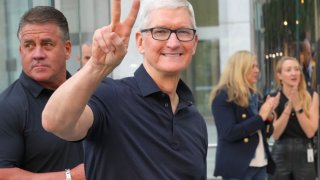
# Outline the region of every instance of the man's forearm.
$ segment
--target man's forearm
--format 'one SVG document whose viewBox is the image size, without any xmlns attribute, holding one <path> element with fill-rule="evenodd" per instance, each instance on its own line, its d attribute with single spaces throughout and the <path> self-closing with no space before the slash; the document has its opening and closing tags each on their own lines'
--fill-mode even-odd
<svg viewBox="0 0 320 180">
<path fill-rule="evenodd" d="M 104 74 L 105 73 L 97 71 L 93 64 L 89 61 L 82 69 L 69 79 L 60 86 L 53 94 L 48 101 L 42 114 L 42 125 L 47 131 L 51 132 L 64 139 L 72 141 L 82 139 L 86 134 L 91 125 L 93 120 L 92 113 L 88 106 L 86 107 L 88 101 L 92 94 L 100 83 Z"/>
<path fill-rule="evenodd" d="M 39 180 L 50 180 L 65 179 L 65 172 L 59 172 L 41 173 L 34 173 L 18 168 L 0 168 L 0 180 L 16 180 L 25 179 L 34 180 L 32 179 Z"/>
<path fill-rule="evenodd" d="M 39 173 L 35 173 L 31 172 L 18 168 L 0 168 L 0 180 L 19 180 L 24 179 L 33 180 L 62 180 L 66 179 L 66 172 L 64 171 L 55 172 Z M 72 178 L 72 180 L 85 180 L 84 165 L 83 163 L 71 169 L 70 174 Z"/>
</svg>

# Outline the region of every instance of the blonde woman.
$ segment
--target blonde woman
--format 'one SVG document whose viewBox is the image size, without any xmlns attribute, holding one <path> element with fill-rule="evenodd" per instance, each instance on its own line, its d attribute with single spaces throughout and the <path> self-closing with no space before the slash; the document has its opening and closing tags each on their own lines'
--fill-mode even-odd
<svg viewBox="0 0 320 180">
<path fill-rule="evenodd" d="M 275 110 L 278 118 L 274 122 L 274 132 L 272 136 L 276 140 L 272 150 L 272 155 L 277 165 L 277 169 L 273 179 L 281 180 L 286 179 L 308 179 L 312 180 L 316 179 L 315 160 L 313 152 L 312 138 L 316 133 L 318 128 L 319 108 L 319 98 L 317 92 L 309 92 L 307 89 L 305 80 L 299 63 L 297 59 L 293 57 L 283 57 L 278 62 L 276 68 L 276 77 L 278 88 L 281 89 L 280 94 L 279 106 Z"/>
<path fill-rule="evenodd" d="M 265 103 L 259 108 L 258 96 L 256 86 L 255 87 L 259 74 L 259 70 L 256 57 L 253 53 L 246 51 L 238 51 L 231 56 L 226 67 L 221 76 L 218 85 L 213 88 L 212 93 L 212 111 L 216 125 L 218 136 L 218 141 L 216 155 L 216 161 L 214 173 L 215 176 L 221 176 L 225 180 L 230 179 L 234 180 L 247 179 L 266 179 L 267 172 L 272 173 L 275 167 L 269 151 L 266 139 L 267 131 L 271 131 L 270 124 L 268 120 L 274 109 L 277 105 L 279 98 L 279 94 L 274 97 L 268 97 Z"/>
</svg>

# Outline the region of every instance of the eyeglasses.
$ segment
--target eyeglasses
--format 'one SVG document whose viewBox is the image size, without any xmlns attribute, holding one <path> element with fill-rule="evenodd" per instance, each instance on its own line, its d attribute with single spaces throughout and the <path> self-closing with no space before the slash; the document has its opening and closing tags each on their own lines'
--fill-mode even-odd
<svg viewBox="0 0 320 180">
<path fill-rule="evenodd" d="M 178 40 L 181 41 L 185 42 L 192 41 L 194 38 L 196 31 L 195 29 L 183 28 L 173 30 L 166 28 L 159 27 L 155 27 L 155 28 L 142 29 L 140 32 L 142 33 L 150 31 L 153 39 L 161 41 L 165 41 L 169 39 L 172 33 L 175 33 L 177 37 Z"/>
</svg>

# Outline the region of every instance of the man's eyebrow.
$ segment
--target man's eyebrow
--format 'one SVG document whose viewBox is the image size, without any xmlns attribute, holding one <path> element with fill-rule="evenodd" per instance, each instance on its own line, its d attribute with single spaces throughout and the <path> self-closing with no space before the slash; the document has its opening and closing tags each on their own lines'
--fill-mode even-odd
<svg viewBox="0 0 320 180">
<path fill-rule="evenodd" d="M 49 38 L 45 38 L 40 40 L 42 41 L 40 42 L 53 42 L 53 39 Z"/>
<path fill-rule="evenodd" d="M 33 42 L 33 40 L 31 39 L 22 39 L 23 42 Z"/>
</svg>

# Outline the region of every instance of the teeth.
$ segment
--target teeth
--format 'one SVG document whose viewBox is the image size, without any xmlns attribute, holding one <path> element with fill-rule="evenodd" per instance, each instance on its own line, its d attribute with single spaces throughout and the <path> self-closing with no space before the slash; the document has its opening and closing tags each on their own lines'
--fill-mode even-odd
<svg viewBox="0 0 320 180">
<path fill-rule="evenodd" d="M 180 52 L 179 54 L 162 54 L 165 56 L 181 56 Z"/>
</svg>

